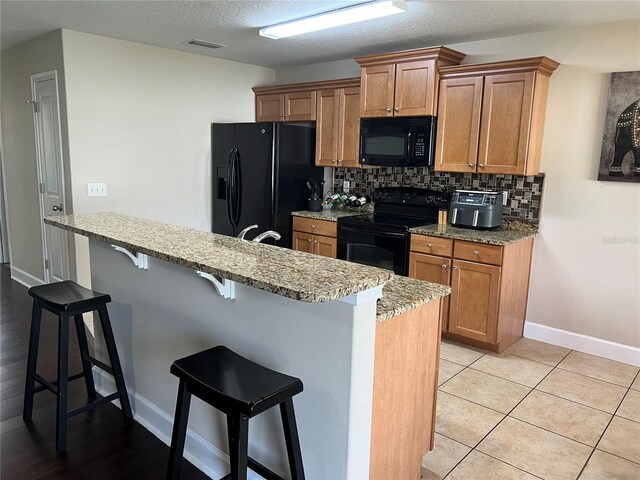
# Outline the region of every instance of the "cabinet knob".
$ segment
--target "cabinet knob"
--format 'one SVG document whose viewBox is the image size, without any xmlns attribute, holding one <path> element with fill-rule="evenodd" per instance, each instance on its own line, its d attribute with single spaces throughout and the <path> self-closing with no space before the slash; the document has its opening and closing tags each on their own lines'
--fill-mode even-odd
<svg viewBox="0 0 640 480">
<path fill-rule="evenodd" d="M 310 239 L 308 239 L 308 243 L 311 243 L 313 241 Z"/>
<path fill-rule="evenodd" d="M 480 168 L 484 168 L 484 164 L 479 163 L 478 165 Z"/>
<path fill-rule="evenodd" d="M 431 248 L 432 246 L 432 244 L 431 243 L 427 243 L 427 247 Z"/>
<path fill-rule="evenodd" d="M 442 264 L 442 268 L 445 269 L 447 268 L 447 264 Z"/>
<path fill-rule="evenodd" d="M 316 244 L 319 242 L 316 240 L 314 240 L 314 243 Z"/>
<path fill-rule="evenodd" d="M 453 270 L 457 270 L 458 268 L 458 266 L 453 266 L 452 268 Z"/>
<path fill-rule="evenodd" d="M 474 164 L 469 162 L 468 165 L 469 167 L 473 168 L 475 165 Z"/>
<path fill-rule="evenodd" d="M 399 108 L 396 106 L 395 108 L 394 106 L 394 111 L 397 112 L 399 112 Z"/>
<path fill-rule="evenodd" d="M 479 251 L 475 250 L 473 250 L 472 254 L 477 256 L 479 253 Z"/>
<path fill-rule="evenodd" d="M 336 163 L 336 160 L 334 159 L 332 159 L 332 163 Z"/>
<path fill-rule="evenodd" d="M 391 112 L 392 111 L 390 107 L 386 108 L 387 113 L 388 112 Z"/>
<path fill-rule="evenodd" d="M 311 228 L 316 228 L 316 226 L 312 224 L 311 226 L 310 224 Z"/>
</svg>

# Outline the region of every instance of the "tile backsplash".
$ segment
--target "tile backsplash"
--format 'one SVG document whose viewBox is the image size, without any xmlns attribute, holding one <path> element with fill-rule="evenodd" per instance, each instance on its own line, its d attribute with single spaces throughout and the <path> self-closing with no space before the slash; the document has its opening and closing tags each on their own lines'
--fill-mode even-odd
<svg viewBox="0 0 640 480">
<path fill-rule="evenodd" d="M 539 222 L 544 179 L 544 174 L 533 176 L 523 176 L 499 174 L 485 174 L 437 172 L 421 167 L 408 168 L 384 167 L 377 169 L 362 169 L 338 168 L 334 169 L 333 186 L 334 190 L 342 190 L 343 180 L 348 180 L 352 191 L 371 196 L 374 189 L 380 187 L 407 187 L 428 188 L 441 191 L 444 187 L 450 194 L 456 189 L 508 191 L 507 205 L 502 209 L 505 216 L 525 219 Z"/>
</svg>

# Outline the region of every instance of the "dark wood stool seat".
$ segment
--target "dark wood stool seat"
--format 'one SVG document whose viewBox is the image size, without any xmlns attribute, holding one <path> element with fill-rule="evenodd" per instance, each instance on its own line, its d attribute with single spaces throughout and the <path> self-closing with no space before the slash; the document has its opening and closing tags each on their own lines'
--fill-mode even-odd
<svg viewBox="0 0 640 480">
<path fill-rule="evenodd" d="M 23 413 L 23 421 L 30 422 L 32 418 L 34 394 L 47 389 L 57 396 L 56 432 L 56 450 L 60 453 L 66 449 L 66 435 L 68 418 L 109 403 L 116 398 L 120 400 L 122 411 L 126 421 L 133 419 L 106 304 L 112 300 L 109 295 L 87 289 L 71 281 L 64 281 L 29 288 L 28 293 L 34 299 L 31 323 Z M 43 308 L 58 316 L 58 351 L 57 380 L 49 381 L 37 374 L 36 369 L 39 338 L 42 313 Z M 104 363 L 90 355 L 82 314 L 97 310 L 111 366 Z M 83 372 L 68 376 L 68 352 L 69 320 L 73 316 L 81 355 Z M 90 403 L 67 412 L 67 386 L 69 381 L 84 379 Z M 95 365 L 113 376 L 117 389 L 115 393 L 96 399 L 96 394 L 91 365 Z"/>
<path fill-rule="evenodd" d="M 33 287 L 28 290 L 28 294 L 32 297 L 36 298 L 41 302 L 43 307 L 55 313 L 59 311 L 74 313 L 78 311 L 89 311 L 96 310 L 101 304 L 105 304 L 111 302 L 111 297 L 107 294 L 96 292 L 85 288 L 71 281 L 63 281 L 54 283 Z"/>
<path fill-rule="evenodd" d="M 303 384 L 301 380 L 264 367 L 241 356 L 224 346 L 219 346 L 179 359 L 171 365 L 170 372 L 180 379 L 171 446 L 167 479 L 179 479 L 187 426 L 190 398 L 192 394 L 226 414 L 229 440 L 231 471 L 224 479 L 246 479 L 248 466 L 266 479 L 283 480 L 280 476 L 248 456 L 248 420 L 272 407 L 280 406 L 292 479 L 304 480 L 304 473 L 292 397 L 303 391 Z"/>
</svg>

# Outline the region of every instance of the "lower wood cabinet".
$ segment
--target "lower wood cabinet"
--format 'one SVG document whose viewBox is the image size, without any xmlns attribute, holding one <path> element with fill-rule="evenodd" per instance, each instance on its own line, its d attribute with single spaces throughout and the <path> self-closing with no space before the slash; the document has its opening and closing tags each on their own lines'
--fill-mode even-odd
<svg viewBox="0 0 640 480">
<path fill-rule="evenodd" d="M 328 257 L 336 258 L 337 254 L 336 222 L 299 217 L 293 217 L 293 237 L 292 246 L 293 250 L 301 251 Z"/>
<path fill-rule="evenodd" d="M 533 240 L 529 239 L 502 246 L 419 235 L 413 235 L 411 241 L 410 266 L 409 276 L 415 278 L 451 286 L 452 292 L 449 298 L 442 301 L 441 320 L 443 336 L 498 352 L 502 352 L 522 336 L 526 312 Z M 424 254 L 425 251 L 439 254 Z"/>
<path fill-rule="evenodd" d="M 293 231 L 293 249 L 296 250 L 328 257 L 336 258 L 337 254 L 337 239 L 320 235 L 314 235 L 302 232 Z"/>
<path fill-rule="evenodd" d="M 458 260 L 453 260 L 451 283 L 452 291 L 450 302 L 449 320 L 447 331 L 469 338 L 488 343 L 496 343 L 500 279 L 501 271 L 500 267 Z"/>
<path fill-rule="evenodd" d="M 451 259 L 438 256 L 412 252 L 410 256 L 409 273 L 410 277 L 444 285 L 450 285 L 451 276 Z M 449 297 L 442 298 L 440 322 L 442 331 L 446 331 L 449 315 Z"/>
</svg>

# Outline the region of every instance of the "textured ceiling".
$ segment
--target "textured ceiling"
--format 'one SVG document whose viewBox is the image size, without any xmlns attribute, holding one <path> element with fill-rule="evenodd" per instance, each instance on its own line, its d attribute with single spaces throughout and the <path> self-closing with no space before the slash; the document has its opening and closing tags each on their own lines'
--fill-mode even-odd
<svg viewBox="0 0 640 480">
<path fill-rule="evenodd" d="M 79 31 L 275 68 L 351 58 L 359 55 L 444 44 L 450 44 L 576 26 L 640 19 L 640 1 L 438 1 L 408 0 L 409 13 L 279 40 L 264 39 L 257 34 L 260 27 L 356 3 L 363 0 L 334 1 L 296 0 L 133 1 L 11 1 L 1 0 L 0 5 L 0 46 L 4 49 L 59 28 Z M 229 46 L 218 50 L 212 50 L 185 44 L 192 37 Z"/>
</svg>

